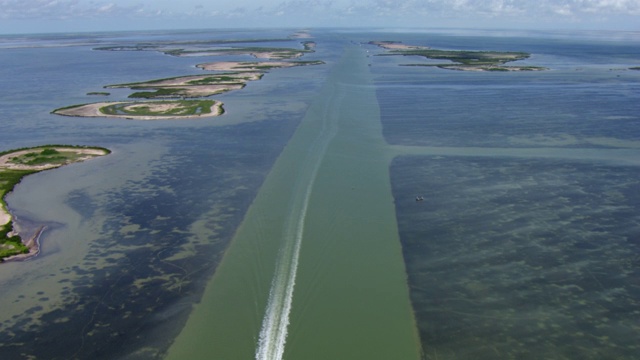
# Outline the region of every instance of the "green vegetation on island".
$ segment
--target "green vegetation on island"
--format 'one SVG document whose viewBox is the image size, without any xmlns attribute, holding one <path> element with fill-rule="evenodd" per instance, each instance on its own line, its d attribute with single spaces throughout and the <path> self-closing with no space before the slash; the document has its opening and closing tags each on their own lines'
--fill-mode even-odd
<svg viewBox="0 0 640 360">
<path fill-rule="evenodd" d="M 0 262 L 9 257 L 21 254 L 25 254 L 29 252 L 29 248 L 23 243 L 21 238 L 13 233 L 13 225 L 10 216 L 6 216 L 0 220 L 8 220 L 8 222 L 0 225 Z M 8 210 L 5 203 L 4 198 L 21 180 L 25 176 L 36 172 L 37 171 L 23 170 L 16 170 L 0 169 L 0 214 L 8 214 Z M 0 221 L 1 223 L 5 221 Z"/>
<path fill-rule="evenodd" d="M 128 96 L 130 98 L 142 98 L 146 99 L 163 98 L 190 97 L 188 93 L 188 89 L 182 88 L 159 88 L 154 91 L 150 91 L 136 92 L 133 93 Z"/>
<path fill-rule="evenodd" d="M 39 147 L 18 149 L 0 153 L 0 262 L 14 256 L 37 251 L 37 241 L 33 238 L 25 242 L 14 230 L 14 225 L 5 201 L 5 197 L 25 176 L 42 171 L 85 160 L 98 156 L 109 154 L 110 150 L 104 148 L 62 145 L 48 145 Z"/>
<path fill-rule="evenodd" d="M 274 69 L 294 67 L 298 66 L 321 65 L 326 63 L 320 60 L 312 60 L 310 61 L 275 61 L 271 62 L 267 61 L 239 62 L 232 62 L 216 63 L 218 62 L 199 64 L 195 66 L 199 68 L 210 71 L 225 70 L 245 72 L 250 71 L 256 71 L 265 72 Z"/>
<path fill-rule="evenodd" d="M 209 45 L 227 45 L 235 43 L 249 43 L 281 41 L 293 41 L 289 39 L 264 39 L 260 40 L 223 41 L 169 42 L 142 43 L 134 45 L 99 47 L 94 50 L 121 51 L 157 51 L 176 56 L 239 55 L 250 55 L 268 60 L 249 62 L 227 61 L 197 65 L 197 67 L 209 71 L 222 71 L 222 73 L 203 75 L 189 75 L 131 83 L 108 85 L 104 88 L 129 88 L 135 91 L 127 97 L 137 99 L 176 99 L 171 101 L 149 101 L 129 102 L 125 101 L 101 102 L 74 105 L 56 109 L 52 113 L 65 116 L 80 117 L 114 117 L 139 120 L 156 120 L 197 118 L 224 114 L 223 104 L 218 101 L 200 99 L 214 95 L 244 88 L 248 82 L 261 79 L 265 72 L 272 69 L 324 64 L 324 61 L 282 61 L 302 56 L 313 51 L 316 45 L 314 41 L 300 41 L 304 49 L 265 47 L 209 47 Z M 95 92 L 91 95 L 109 94 Z"/>
<path fill-rule="evenodd" d="M 277 38 L 275 39 L 239 39 L 217 40 L 195 41 L 174 41 L 162 42 L 162 41 L 151 43 L 141 43 L 134 45 L 122 45 L 98 47 L 94 48 L 94 50 L 107 51 L 152 51 L 160 50 L 165 47 L 184 46 L 196 46 L 219 45 L 239 44 L 246 43 L 280 42 L 289 42 L 294 40 L 286 38 Z"/>
<path fill-rule="evenodd" d="M 206 49 L 176 49 L 164 51 L 165 54 L 175 56 L 190 56 L 199 55 L 203 56 L 208 55 L 252 55 L 259 58 L 282 59 L 291 59 L 300 57 L 306 53 L 313 52 L 313 50 L 304 50 L 289 48 L 273 48 L 251 47 L 240 47 L 236 48 Z"/>
<path fill-rule="evenodd" d="M 292 67 L 299 66 L 321 65 L 325 64 L 325 62 L 320 60 L 310 60 L 306 61 L 292 61 L 288 63 L 290 63 Z M 256 67 L 256 68 L 261 69 L 269 69 L 280 68 L 284 66 L 276 65 L 271 65 L 267 62 L 262 62 L 264 63 L 259 63 Z"/>
<path fill-rule="evenodd" d="M 108 92 L 88 92 L 87 95 L 105 96 L 109 96 L 111 94 Z"/>
<path fill-rule="evenodd" d="M 100 112 L 107 115 L 126 116 L 152 116 L 156 117 L 171 116 L 193 116 L 211 114 L 213 110 L 219 102 L 212 100 L 184 100 L 180 101 L 159 101 L 145 102 L 123 103 L 116 103 L 104 106 L 99 108 Z M 218 115 L 222 113 L 222 107 L 217 107 Z"/>
<path fill-rule="evenodd" d="M 164 98 L 192 98 L 205 97 L 243 88 L 247 82 L 261 79 L 264 74 L 255 72 L 250 73 L 226 73 L 211 75 L 185 76 L 159 79 L 142 82 L 119 84 L 105 86 L 105 88 L 123 88 L 127 87 L 133 90 L 151 90 L 132 93 L 128 98 L 143 98 L 147 99 Z"/>
<path fill-rule="evenodd" d="M 303 45 L 305 50 L 311 51 L 316 47 L 316 43 L 313 41 L 305 41 L 301 43 Z"/>
<path fill-rule="evenodd" d="M 158 51 L 171 56 L 195 56 L 218 55 L 252 55 L 259 58 L 282 59 L 291 59 L 300 57 L 307 53 L 313 52 L 316 44 L 312 41 L 307 41 L 301 42 L 303 49 L 271 47 L 229 47 L 229 45 L 238 44 L 260 43 L 271 42 L 290 42 L 294 39 L 246 39 L 244 40 L 211 40 L 207 41 L 167 42 L 141 43 L 133 45 L 97 47 L 93 50 L 110 51 Z"/>
<path fill-rule="evenodd" d="M 452 70 L 475 71 L 534 71 L 547 70 L 543 67 L 533 66 L 506 66 L 505 64 L 511 62 L 529 58 L 531 54 L 524 52 L 473 51 L 467 50 L 440 50 L 416 46 L 406 46 L 391 42 L 369 42 L 387 49 L 394 45 L 394 48 L 386 53 L 380 54 L 377 56 L 391 56 L 395 55 L 408 56 L 422 56 L 430 59 L 450 61 L 452 63 L 430 64 L 409 64 L 404 66 L 429 66 Z"/>
<path fill-rule="evenodd" d="M 236 84 L 259 79 L 265 74 L 259 73 L 220 73 L 218 74 L 180 76 L 150 80 L 141 82 L 128 83 L 108 85 L 104 88 L 126 88 L 139 89 L 152 87 L 169 86 L 178 84 L 183 85 L 208 85 L 231 84 Z"/>
</svg>

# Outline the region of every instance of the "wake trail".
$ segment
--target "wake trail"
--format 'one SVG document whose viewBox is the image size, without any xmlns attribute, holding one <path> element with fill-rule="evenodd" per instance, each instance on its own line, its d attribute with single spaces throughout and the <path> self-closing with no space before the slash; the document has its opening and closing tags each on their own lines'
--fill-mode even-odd
<svg viewBox="0 0 640 360">
<path fill-rule="evenodd" d="M 322 116 L 322 127 L 309 148 L 304 161 L 306 173 L 300 174 L 293 190 L 294 194 L 290 208 L 289 221 L 285 224 L 284 238 L 274 276 L 270 290 L 268 302 L 260 333 L 255 356 L 256 360 L 279 360 L 283 358 L 296 279 L 301 246 L 304 233 L 304 227 L 308 208 L 315 180 L 328 147 L 338 130 L 337 118 L 339 106 L 335 106 L 336 97 L 340 98 L 339 91 L 332 91 L 330 99 L 325 106 Z"/>
</svg>

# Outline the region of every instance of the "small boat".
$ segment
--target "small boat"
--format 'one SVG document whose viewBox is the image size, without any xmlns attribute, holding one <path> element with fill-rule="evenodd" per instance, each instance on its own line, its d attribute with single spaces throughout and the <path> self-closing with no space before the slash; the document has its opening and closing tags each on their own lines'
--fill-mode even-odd
<svg viewBox="0 0 640 360">
<path fill-rule="evenodd" d="M 418 202 L 423 201 L 424 199 L 424 197 L 422 196 L 416 196 L 415 201 Z"/>
</svg>

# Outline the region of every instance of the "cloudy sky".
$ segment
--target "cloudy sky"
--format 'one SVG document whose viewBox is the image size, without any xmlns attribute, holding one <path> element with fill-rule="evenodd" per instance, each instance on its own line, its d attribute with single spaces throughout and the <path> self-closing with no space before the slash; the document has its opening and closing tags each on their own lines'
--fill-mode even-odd
<svg viewBox="0 0 640 360">
<path fill-rule="evenodd" d="M 80 31 L 170 29 L 244 27 L 388 27 L 432 28 L 436 27 L 518 29 L 545 29 L 640 30 L 640 0 L 103 0 L 0 0 L 0 33 L 24 33 Z"/>
</svg>

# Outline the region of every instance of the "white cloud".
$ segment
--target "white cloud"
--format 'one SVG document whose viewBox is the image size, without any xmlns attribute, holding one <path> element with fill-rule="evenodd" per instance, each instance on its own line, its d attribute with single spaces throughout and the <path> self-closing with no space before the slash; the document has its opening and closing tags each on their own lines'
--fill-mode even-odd
<svg viewBox="0 0 640 360">
<path fill-rule="evenodd" d="M 141 5 L 133 6 L 123 6 L 112 3 L 90 1 L 84 2 L 77 0 L 0 0 L 0 19 L 41 19 L 45 20 L 58 19 L 91 18 L 99 15 L 110 14 L 120 16 L 124 16 L 133 13 L 144 14 L 144 9 Z"/>
<path fill-rule="evenodd" d="M 221 1 L 183 0 L 179 2 L 164 0 L 134 0 L 133 4 L 124 0 L 0 0 L 0 19 L 17 20 L 96 19 L 146 19 L 191 21 L 237 19 L 233 26 L 250 26 L 254 24 L 293 25 L 325 26 L 340 25 L 383 25 L 387 23 L 419 26 L 436 22 L 457 21 L 458 25 L 474 26 L 472 21 L 499 22 L 558 22 L 565 20 L 589 22 L 594 19 L 621 16 L 632 17 L 640 15 L 640 0 L 426 0 L 287 0 L 276 2 L 269 0 L 247 0 Z"/>
</svg>

